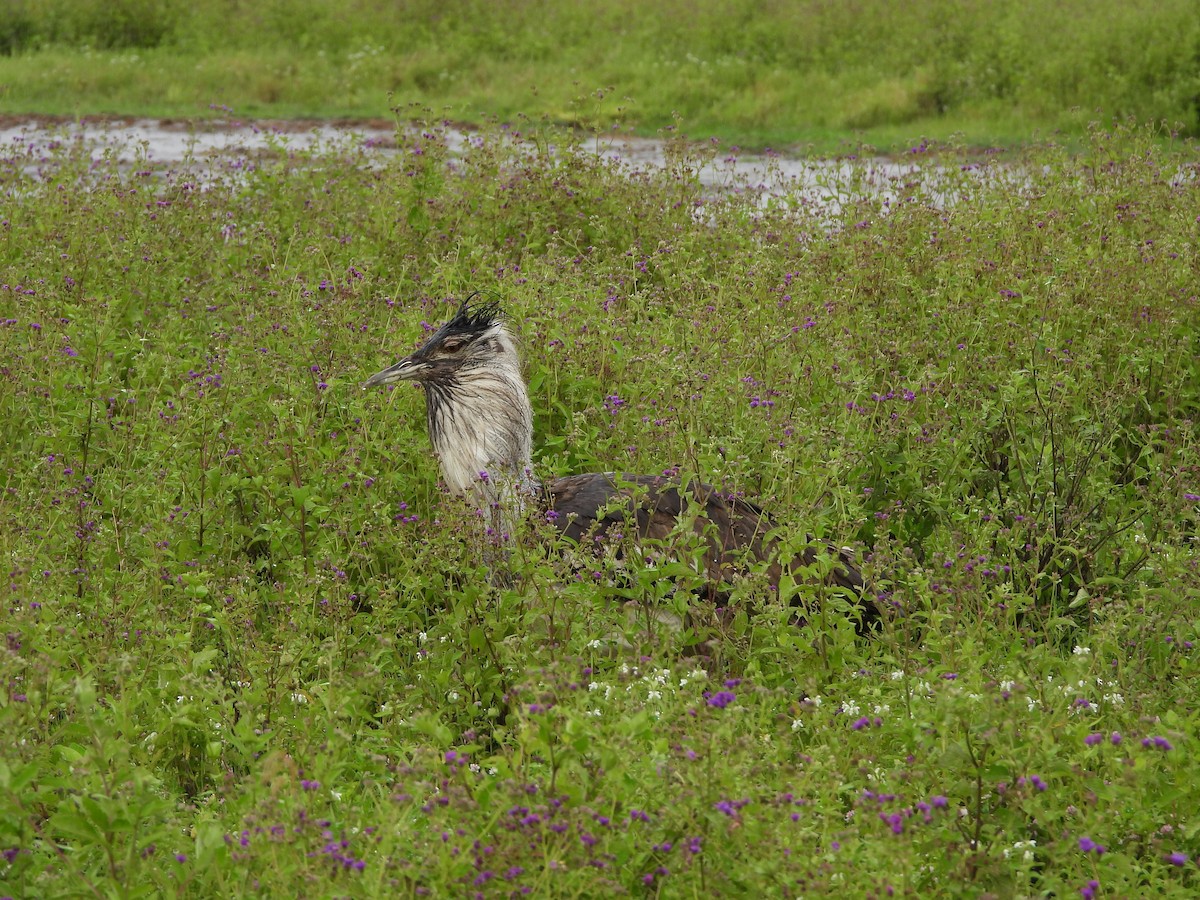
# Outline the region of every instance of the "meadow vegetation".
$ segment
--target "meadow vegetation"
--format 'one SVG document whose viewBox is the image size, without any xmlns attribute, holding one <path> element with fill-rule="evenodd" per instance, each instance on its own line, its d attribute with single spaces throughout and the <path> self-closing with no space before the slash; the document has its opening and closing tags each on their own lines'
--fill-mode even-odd
<svg viewBox="0 0 1200 900">
<path fill-rule="evenodd" d="M 0 895 L 19 896 L 765 896 L 1195 896 L 1200 886 L 1197 754 L 1197 417 L 1200 412 L 1197 169 L 1145 128 L 1094 129 L 1079 155 L 1045 145 L 1012 164 L 973 161 L 960 148 L 920 144 L 891 175 L 863 158 L 820 169 L 826 201 L 792 190 L 704 190 L 695 173 L 726 150 L 673 146 L 663 170 L 631 172 L 538 125 L 483 130 L 452 157 L 443 125 L 400 131 L 393 156 L 349 143 L 298 154 L 281 137 L 270 152 L 153 168 L 130 149 L 93 156 L 85 141 L 13 142 L 0 151 L 0 549 L 6 573 L 0 685 Z M 690 596 L 687 557 L 666 568 L 571 567 L 534 520 L 512 549 L 507 586 L 489 580 L 473 511 L 440 492 L 418 390 L 362 392 L 360 381 L 409 349 L 473 288 L 501 299 L 525 347 L 542 475 L 615 469 L 698 475 L 767 504 L 800 541 L 804 530 L 854 546 L 889 618 L 876 637 L 858 638 L 846 602 L 810 585 L 781 585 L 805 613 L 800 624 L 758 577 L 737 585 L 726 616 Z M 691 606 L 691 628 L 676 633 L 627 612 Z"/>
<path fill-rule="evenodd" d="M 526 113 L 587 126 L 623 125 L 651 135 L 678 116 L 696 137 L 715 135 L 749 146 L 835 148 L 853 132 L 885 150 L 912 138 L 962 135 L 975 146 L 1013 143 L 1062 131 L 1078 137 L 1098 114 L 1158 122 L 1194 135 L 1200 126 L 1200 10 L 1192 0 L 994 3 L 960 0 L 764 3 L 754 0 L 687 0 L 648 4 L 626 0 L 586 3 L 460 0 L 194 0 L 8 0 L 0 24 L 0 112 L 190 116 L 386 116 L 391 105 L 424 104 L 451 119 L 474 123 Z"/>
</svg>

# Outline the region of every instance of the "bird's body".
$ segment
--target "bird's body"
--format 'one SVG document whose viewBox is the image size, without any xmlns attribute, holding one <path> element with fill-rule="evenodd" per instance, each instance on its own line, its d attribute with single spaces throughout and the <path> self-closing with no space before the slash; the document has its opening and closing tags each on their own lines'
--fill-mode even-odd
<svg viewBox="0 0 1200 900">
<path fill-rule="evenodd" d="M 765 511 L 749 501 L 722 493 L 710 485 L 656 476 L 596 473 L 569 476 L 541 483 L 532 469 L 532 410 L 523 379 L 515 341 L 507 331 L 495 304 L 464 305 L 413 354 L 368 379 L 366 387 L 404 380 L 417 380 L 426 391 L 428 429 L 446 484 L 455 493 L 473 496 L 482 510 L 491 510 L 491 526 L 497 536 L 511 534 L 533 506 L 541 508 L 567 538 L 581 544 L 601 540 L 612 531 L 634 525 L 639 540 L 661 541 L 678 532 L 680 521 L 689 520 L 704 552 L 705 573 L 711 586 L 724 585 L 754 561 L 767 561 L 767 575 L 777 586 L 781 572 L 777 551 L 777 525 Z M 846 552 L 826 547 L 838 559 L 826 580 L 858 594 L 864 582 Z M 813 564 L 819 552 L 810 545 L 799 554 L 793 566 Z"/>
</svg>

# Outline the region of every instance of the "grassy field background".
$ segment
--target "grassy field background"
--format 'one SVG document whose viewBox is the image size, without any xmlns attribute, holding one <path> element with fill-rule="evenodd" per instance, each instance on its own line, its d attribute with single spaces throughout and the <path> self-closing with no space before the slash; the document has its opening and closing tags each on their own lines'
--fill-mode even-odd
<svg viewBox="0 0 1200 900">
<path fill-rule="evenodd" d="M 1196 169 L 1149 128 L 1094 129 L 1078 154 L 1047 146 L 1004 165 L 929 146 L 891 177 L 858 160 L 823 176 L 842 202 L 835 210 L 797 194 L 705 193 L 694 149 L 672 145 L 667 168 L 635 175 L 580 151 L 565 132 L 485 129 L 453 160 L 441 127 L 427 124 L 389 157 L 351 146 L 218 157 L 165 170 L 68 140 L 6 145 L 0 170 L 0 553 L 7 574 L 0 674 L 0 893 L 12 896 L 697 896 L 1196 896 L 1199 880 L 1196 515 L 1200 499 Z M 541 474 L 617 469 L 695 473 L 768 504 L 799 543 L 805 530 L 854 546 L 890 618 L 880 635 L 859 640 L 844 603 L 809 585 L 782 585 L 807 616 L 799 626 L 758 577 L 735 588 L 730 618 L 695 600 L 688 632 L 657 630 L 645 612 L 688 609 L 688 547 L 672 569 L 567 566 L 534 521 L 513 548 L 510 587 L 490 587 L 473 513 L 439 492 L 419 391 L 362 392 L 361 379 L 405 352 L 469 290 L 500 296 L 526 348 Z"/>
<path fill-rule="evenodd" d="M 740 144 L 827 152 L 861 138 L 885 151 L 927 137 L 959 136 L 973 146 L 1022 143 L 1063 132 L 1079 137 L 1095 117 L 1135 118 L 1194 135 L 1200 122 L 1200 11 L 1191 0 L 991 3 L 959 0 L 766 3 L 743 0 L 653 4 L 614 0 L 596 3 L 528 2 L 329 0 L 7 0 L 0 24 L 0 112 L 75 115 L 94 113 L 161 116 L 380 117 L 417 103 L 453 120 L 474 123 L 525 116 L 591 127 L 619 125 L 647 135 L 676 124 L 695 137 L 718 136 Z"/>
<path fill-rule="evenodd" d="M 1194 3 L 747 3 L 631 4 L 10 0 L 0 18 L 0 113 L 214 116 L 397 116 L 408 123 L 387 152 L 349 142 L 299 150 L 277 135 L 262 148 L 163 165 L 63 134 L 26 135 L 0 146 L 0 555 L 7 575 L 0 656 L 0 897 L 792 896 L 1195 897 L 1199 892 L 1197 506 L 1200 502 L 1200 202 L 1193 144 L 1200 28 Z M 877 635 L 860 639 L 845 600 L 813 585 L 784 583 L 781 603 L 760 574 L 736 584 L 725 612 L 692 597 L 694 547 L 680 542 L 668 567 L 573 562 L 536 518 L 516 537 L 503 581 L 489 577 L 475 512 L 441 491 L 417 390 L 362 392 L 361 380 L 406 352 L 474 289 L 501 300 L 525 350 L 542 476 L 611 469 L 701 477 L 769 506 L 797 551 L 806 533 L 853 546 L 888 618 Z M 772 191 L 706 189 L 697 175 L 732 143 L 846 151 L 840 165 L 811 169 L 830 203 L 779 180 Z M 668 142 L 663 168 L 635 172 L 596 158 L 565 125 L 723 138 L 725 143 Z M 479 124 L 461 151 L 445 120 Z M 682 633 L 655 624 L 661 611 L 690 616 Z M 904 151 L 890 170 L 868 160 L 873 149 Z M 1002 157 L 978 148 L 1031 144 Z"/>
</svg>

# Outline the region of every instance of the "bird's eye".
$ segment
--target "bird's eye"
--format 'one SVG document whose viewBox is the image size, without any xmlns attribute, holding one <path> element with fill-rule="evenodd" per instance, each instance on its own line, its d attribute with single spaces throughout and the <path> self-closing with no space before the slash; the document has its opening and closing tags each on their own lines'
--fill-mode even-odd
<svg viewBox="0 0 1200 900">
<path fill-rule="evenodd" d="M 463 338 L 450 338 L 442 342 L 442 349 L 444 352 L 453 353 L 458 351 L 468 342 Z"/>
</svg>

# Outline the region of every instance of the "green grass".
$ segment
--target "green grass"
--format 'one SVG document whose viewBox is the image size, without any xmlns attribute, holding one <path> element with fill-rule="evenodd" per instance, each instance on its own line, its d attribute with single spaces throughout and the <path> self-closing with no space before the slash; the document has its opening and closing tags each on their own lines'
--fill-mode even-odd
<svg viewBox="0 0 1200 900">
<path fill-rule="evenodd" d="M 1046 145 L 1003 167 L 935 147 L 913 158 L 940 171 L 954 202 L 937 206 L 920 172 L 898 176 L 885 206 L 861 162 L 834 178 L 845 205 L 834 215 L 792 197 L 706 196 L 691 175 L 701 160 L 679 145 L 668 171 L 632 176 L 573 149 L 568 136 L 530 125 L 526 144 L 490 130 L 449 170 L 442 132 L 433 125 L 380 167 L 348 148 L 195 163 L 167 173 L 90 158 L 81 146 L 6 147 L 0 167 L 0 553 L 7 575 L 0 675 L 0 892 L 13 896 L 460 896 L 640 894 L 670 896 L 1194 896 L 1197 890 L 1197 445 L 1197 189 L 1194 174 L 1147 129 L 1095 130 L 1077 155 Z M 642 612 L 688 602 L 654 569 L 574 571 L 532 526 L 511 550 L 511 588 L 490 588 L 472 512 L 439 492 L 418 391 L 361 392 L 361 379 L 402 354 L 472 288 L 501 296 L 526 349 L 542 473 L 678 467 L 757 498 L 791 528 L 856 545 L 875 588 L 896 611 L 877 638 L 857 639 L 843 603 L 808 585 L 784 587 L 808 612 L 799 626 L 754 577 L 735 588 L 732 618 L 694 600 L 689 632 L 646 629 Z M 558 143 L 554 159 L 528 149 Z"/>
<path fill-rule="evenodd" d="M 649 6 L 624 0 L 590 3 L 456 0 L 397 4 L 373 0 L 262 0 L 200 0 L 185 5 L 164 0 L 14 0 L 0 32 L 0 113 L 103 114 L 203 117 L 225 107 L 244 117 L 379 117 L 417 103 L 453 120 L 477 124 L 524 114 L 587 127 L 627 126 L 649 135 L 677 122 L 696 138 L 714 135 L 739 144 L 829 152 L 861 139 L 885 150 L 954 135 L 976 147 L 1035 142 L 1062 131 L 1078 138 L 1096 115 L 1159 122 L 1193 136 L 1198 128 L 1200 12 L 1190 0 L 1150 3 L 1062 3 L 1034 0 L 1000 4 L 958 0 L 927 0 L 917 5 L 885 2 L 768 4 L 717 0 Z"/>
</svg>

